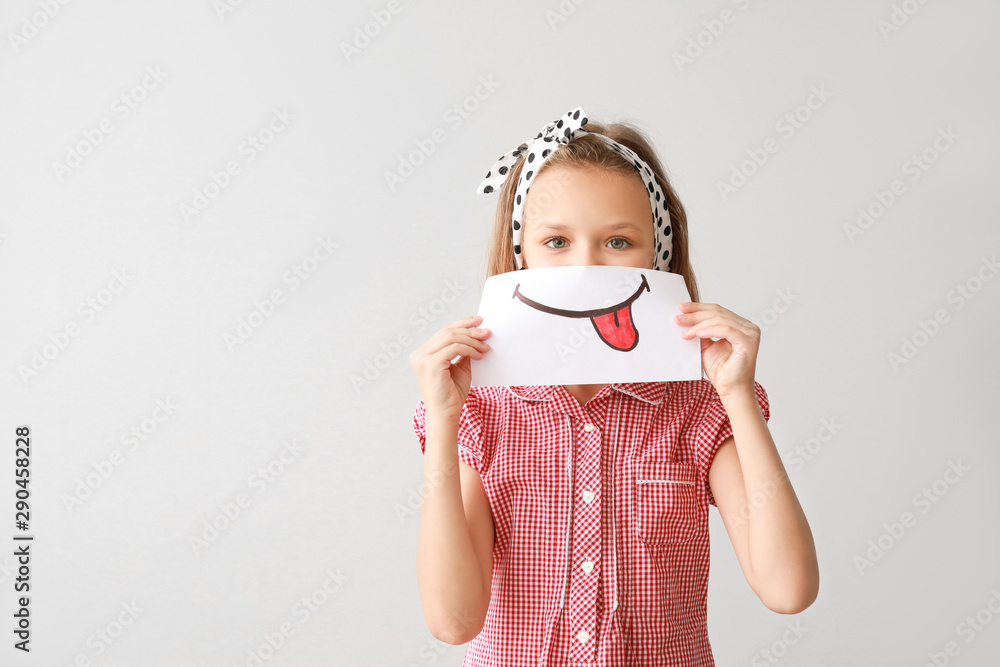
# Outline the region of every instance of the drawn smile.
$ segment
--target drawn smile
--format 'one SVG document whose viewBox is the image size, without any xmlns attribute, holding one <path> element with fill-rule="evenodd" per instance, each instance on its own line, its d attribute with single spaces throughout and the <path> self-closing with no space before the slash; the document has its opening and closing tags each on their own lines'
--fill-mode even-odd
<svg viewBox="0 0 1000 667">
<path fill-rule="evenodd" d="M 638 334 L 631 317 L 631 304 L 639 297 L 643 290 L 651 291 L 644 274 L 641 283 L 634 293 L 623 301 L 615 305 L 604 308 L 591 310 L 569 310 L 556 308 L 539 303 L 525 296 L 519 292 L 520 283 L 516 285 L 512 298 L 516 297 L 526 304 L 540 311 L 569 318 L 590 318 L 601 340 L 614 349 L 627 352 L 637 346 Z"/>
</svg>

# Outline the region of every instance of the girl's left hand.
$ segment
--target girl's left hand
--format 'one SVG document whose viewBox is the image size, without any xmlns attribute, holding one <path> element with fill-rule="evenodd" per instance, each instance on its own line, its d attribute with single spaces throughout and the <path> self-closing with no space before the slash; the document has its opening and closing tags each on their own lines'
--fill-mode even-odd
<svg viewBox="0 0 1000 667">
<path fill-rule="evenodd" d="M 680 333 L 683 339 L 701 338 L 701 358 L 706 374 L 720 396 L 737 391 L 754 391 L 755 364 L 759 347 L 761 332 L 759 327 L 748 320 L 717 304 L 690 302 L 680 303 L 681 314 L 675 316 L 675 323 L 690 327 Z M 720 339 L 712 342 L 712 336 Z"/>
</svg>

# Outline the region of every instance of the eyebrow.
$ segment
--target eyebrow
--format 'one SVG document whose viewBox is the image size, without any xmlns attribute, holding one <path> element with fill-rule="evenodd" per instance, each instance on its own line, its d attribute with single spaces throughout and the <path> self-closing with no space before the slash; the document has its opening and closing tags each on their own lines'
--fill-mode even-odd
<svg viewBox="0 0 1000 667">
<path fill-rule="evenodd" d="M 637 232 L 642 231 L 639 225 L 630 221 L 623 221 L 608 225 L 606 228 L 609 230 L 631 229 Z M 550 230 L 561 231 L 570 229 L 570 226 L 565 224 L 550 222 L 542 222 L 536 229 L 541 230 L 546 229 Z"/>
</svg>

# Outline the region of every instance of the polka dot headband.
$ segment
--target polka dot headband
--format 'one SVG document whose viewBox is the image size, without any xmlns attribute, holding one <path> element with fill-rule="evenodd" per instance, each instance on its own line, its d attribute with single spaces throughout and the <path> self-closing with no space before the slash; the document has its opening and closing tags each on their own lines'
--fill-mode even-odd
<svg viewBox="0 0 1000 667">
<path fill-rule="evenodd" d="M 633 164 L 646 185 L 654 220 L 654 236 L 655 252 L 653 269 L 669 271 L 672 237 L 670 220 L 666 199 L 652 171 L 634 151 L 602 134 L 588 132 L 581 127 L 589 121 L 581 107 L 576 107 L 557 120 L 546 124 L 530 143 L 522 143 L 499 158 L 478 187 L 477 194 L 487 194 L 499 190 L 514 163 L 527 151 L 526 163 L 521 170 L 516 189 L 512 219 L 512 230 L 515 258 L 518 269 L 524 269 L 521 254 L 521 239 L 523 211 L 532 178 L 553 151 L 584 134 L 591 134 L 605 140 L 611 148 Z"/>
</svg>

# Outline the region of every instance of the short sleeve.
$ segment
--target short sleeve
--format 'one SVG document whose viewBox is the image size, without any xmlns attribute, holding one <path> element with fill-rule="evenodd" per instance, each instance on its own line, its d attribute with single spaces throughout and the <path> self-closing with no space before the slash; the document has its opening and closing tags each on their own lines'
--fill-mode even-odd
<svg viewBox="0 0 1000 667">
<path fill-rule="evenodd" d="M 708 472 L 715 455 L 722 442 L 733 435 L 732 427 L 721 398 L 713 385 L 707 380 L 703 380 L 708 386 L 709 398 L 704 404 L 704 416 L 698 427 L 697 436 L 697 462 L 708 496 L 708 500 L 711 505 L 716 505 L 715 498 L 711 491 L 708 480 Z M 767 394 L 761 383 L 755 381 L 754 386 L 757 401 L 766 422 L 770 419 L 769 402 Z"/>
<path fill-rule="evenodd" d="M 457 440 L 459 458 L 482 474 L 484 474 L 489 461 L 485 453 L 483 419 L 480 400 L 472 387 L 461 412 Z M 426 445 L 426 407 L 422 398 L 416 406 L 412 422 L 413 429 L 418 438 L 421 449 L 421 453 L 425 453 Z"/>
</svg>

